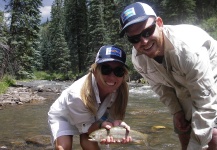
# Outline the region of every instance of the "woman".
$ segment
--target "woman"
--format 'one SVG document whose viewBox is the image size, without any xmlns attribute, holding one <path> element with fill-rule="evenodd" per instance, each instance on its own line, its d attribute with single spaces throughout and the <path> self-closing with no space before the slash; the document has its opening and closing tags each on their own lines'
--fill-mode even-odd
<svg viewBox="0 0 217 150">
<path fill-rule="evenodd" d="M 92 132 L 98 129 L 103 128 L 109 129 L 114 126 L 122 126 L 129 131 L 130 127 L 126 123 L 122 121 L 124 118 L 128 100 L 128 87 L 126 80 L 128 76 L 128 72 L 126 64 L 126 56 L 125 52 L 121 49 L 113 45 L 107 45 L 101 47 L 96 57 L 95 62 L 91 67 L 89 73 L 80 79 L 76 81 L 67 89 L 63 91 L 61 95 L 52 105 L 48 113 L 48 120 L 52 133 L 54 143 L 56 149 L 72 150 L 73 135 L 80 135 L 80 143 L 81 147 L 85 150 L 98 150 L 99 148 L 98 143 L 89 141 L 87 136 Z M 101 144 L 108 144 L 118 142 L 126 143 L 131 141 L 131 137 L 125 138 L 121 141 L 115 141 L 111 136 L 106 139 L 102 139 Z"/>
</svg>

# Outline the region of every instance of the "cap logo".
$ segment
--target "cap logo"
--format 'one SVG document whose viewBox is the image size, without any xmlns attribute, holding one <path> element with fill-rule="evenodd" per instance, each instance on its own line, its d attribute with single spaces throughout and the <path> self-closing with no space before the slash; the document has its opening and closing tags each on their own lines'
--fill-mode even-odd
<svg viewBox="0 0 217 150">
<path fill-rule="evenodd" d="M 121 19 L 122 17 L 122 22 L 124 22 L 129 18 L 132 16 L 136 15 L 134 8 L 133 6 L 132 8 L 130 8 L 123 12 L 122 16 Z"/>
<path fill-rule="evenodd" d="M 122 57 L 122 51 L 114 47 L 108 47 L 110 48 L 106 48 L 106 55 L 114 55 L 120 57 Z"/>
</svg>

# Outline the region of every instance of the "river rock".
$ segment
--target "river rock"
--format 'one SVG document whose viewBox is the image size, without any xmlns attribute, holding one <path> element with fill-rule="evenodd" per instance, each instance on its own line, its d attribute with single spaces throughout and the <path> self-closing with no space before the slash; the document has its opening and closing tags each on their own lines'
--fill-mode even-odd
<svg viewBox="0 0 217 150">
<path fill-rule="evenodd" d="M 39 146 L 48 146 L 52 144 L 50 144 L 51 140 L 51 136 L 49 135 L 35 135 L 37 136 L 31 137 L 26 139 L 26 143 L 29 144 L 33 144 Z"/>
<path fill-rule="evenodd" d="M 9 104 L 17 104 L 19 105 L 25 103 L 32 103 L 44 101 L 46 98 L 39 96 L 38 96 L 37 92 L 33 92 L 31 88 L 27 87 L 9 87 L 6 93 L 1 95 L 0 96 L 0 106 L 3 106 Z"/>
</svg>

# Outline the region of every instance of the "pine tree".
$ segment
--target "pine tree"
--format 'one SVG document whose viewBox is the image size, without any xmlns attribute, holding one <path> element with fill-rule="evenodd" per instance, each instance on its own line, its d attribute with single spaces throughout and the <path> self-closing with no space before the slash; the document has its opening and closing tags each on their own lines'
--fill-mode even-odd
<svg viewBox="0 0 217 150">
<path fill-rule="evenodd" d="M 201 0 L 195 0 L 196 2 L 196 10 L 197 16 L 200 20 L 212 18 L 210 17 L 216 17 L 217 11 L 217 1 L 215 0 L 205 0 L 207 1 Z"/>
<path fill-rule="evenodd" d="M 181 0 L 183 1 L 177 0 L 163 0 L 161 4 L 162 5 L 164 9 L 164 14 L 160 17 L 164 18 L 164 21 L 170 24 L 190 23 L 196 22 L 195 21 L 195 9 L 196 5 L 194 0 Z"/>
<path fill-rule="evenodd" d="M 49 66 L 50 71 L 60 72 L 62 73 L 66 73 L 68 72 L 70 67 L 69 56 L 69 50 L 66 42 L 64 37 L 63 26 L 63 4 L 63 0 L 55 0 L 52 6 L 51 15 L 51 21 L 49 27 L 49 31 L 50 35 L 49 40 L 50 38 L 50 46 L 49 55 L 50 59 Z"/>
<path fill-rule="evenodd" d="M 42 25 L 40 31 L 40 40 L 39 44 L 40 42 L 38 49 L 39 50 L 41 54 L 42 64 L 41 70 L 45 71 L 49 70 L 53 70 L 51 68 L 51 59 L 50 54 L 52 49 L 51 48 L 51 43 L 49 29 L 50 22 L 46 22 L 48 23 Z"/>
<path fill-rule="evenodd" d="M 64 10 L 65 16 L 65 35 L 70 51 L 70 58 L 72 66 L 71 65 L 72 70 L 76 73 L 80 73 L 84 70 L 85 70 L 88 65 L 87 61 L 87 56 L 89 49 L 88 40 L 88 36 L 87 27 L 88 29 L 87 22 L 87 11 L 86 0 L 65 0 L 64 4 L 65 8 L 64 6 L 65 12 Z"/>
<path fill-rule="evenodd" d="M 37 47 L 38 41 L 38 36 L 40 21 L 40 14 L 39 7 L 42 5 L 41 0 L 11 0 L 8 6 L 8 10 L 11 14 L 10 34 L 9 43 L 11 50 L 10 58 L 11 58 L 13 70 L 17 78 L 31 78 L 36 60 L 34 60 L 36 52 L 35 48 Z"/>
<path fill-rule="evenodd" d="M 107 32 L 105 27 L 104 20 L 104 8 L 103 1 L 101 0 L 90 0 L 88 6 L 88 24 L 89 42 L 89 53 L 88 59 L 89 61 L 93 61 L 95 58 L 96 54 L 100 47 L 107 43 L 105 41 L 106 38 L 108 41 L 108 37 L 106 33 Z"/>
<path fill-rule="evenodd" d="M 8 56 L 9 50 L 9 46 L 7 45 L 8 37 L 7 29 L 8 29 L 5 21 L 3 20 L 5 19 L 4 16 L 4 12 L 1 12 L 0 10 L 0 78 L 2 78 L 5 73 L 9 73 L 9 61 Z"/>
</svg>

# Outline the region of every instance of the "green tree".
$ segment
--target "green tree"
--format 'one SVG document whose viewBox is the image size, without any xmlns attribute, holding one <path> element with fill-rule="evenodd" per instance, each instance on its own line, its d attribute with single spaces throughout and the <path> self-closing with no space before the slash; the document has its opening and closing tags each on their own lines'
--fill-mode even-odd
<svg viewBox="0 0 217 150">
<path fill-rule="evenodd" d="M 9 46 L 7 44 L 8 38 L 8 34 L 7 30 L 8 30 L 5 20 L 4 16 L 4 12 L 0 11 L 0 78 L 2 78 L 4 74 L 9 72 L 9 60 L 8 56 L 9 52 Z"/>
<path fill-rule="evenodd" d="M 63 18 L 62 20 L 63 12 L 63 0 L 55 0 L 52 6 L 51 15 L 52 20 L 51 20 L 49 28 L 50 37 L 49 37 L 51 45 L 49 52 L 50 62 L 49 67 L 51 70 L 52 71 L 64 73 L 67 73 L 70 67 L 69 56 L 69 50 L 66 42 L 64 37 L 63 26 Z"/>
<path fill-rule="evenodd" d="M 38 49 L 39 50 L 41 54 L 42 64 L 41 70 L 52 70 L 51 67 L 51 59 L 50 54 L 52 50 L 51 48 L 51 44 L 50 35 L 49 28 L 50 22 L 46 22 L 45 24 L 41 25 L 40 34 L 40 43 Z"/>
<path fill-rule="evenodd" d="M 213 17 L 208 18 L 210 19 L 204 19 L 201 25 L 201 27 L 209 33 L 213 38 L 217 40 L 217 17 L 213 16 Z"/>
<path fill-rule="evenodd" d="M 35 64 L 35 60 L 34 60 L 36 52 L 35 48 L 37 47 L 38 41 L 38 36 L 40 21 L 40 12 L 39 7 L 42 5 L 41 0 L 10 0 L 9 4 L 7 5 L 8 7 L 7 11 L 11 14 L 10 33 L 9 43 L 11 50 L 10 58 L 12 63 L 12 67 L 15 74 L 17 78 L 31 78 Z"/>
<path fill-rule="evenodd" d="M 42 27 L 41 41 L 40 50 L 42 47 L 43 69 L 49 68 L 54 71 L 62 66 L 55 65 L 58 62 L 64 64 L 64 61 L 57 59 L 58 54 L 62 53 L 58 49 L 66 50 L 63 53 L 67 54 L 67 47 L 68 45 L 71 65 L 71 68 L 75 74 L 86 71 L 88 66 L 95 60 L 96 53 L 101 46 L 105 44 L 114 44 L 119 46 L 125 50 L 128 55 L 127 59 L 128 65 L 132 67 L 130 54 L 131 54 L 132 45 L 126 41 L 126 38 L 119 38 L 120 27 L 119 20 L 120 14 L 126 5 L 139 1 L 137 0 L 64 0 L 64 6 L 62 1 L 55 0 L 55 4 L 60 3 L 59 8 L 52 6 L 52 14 L 51 23 Z M 202 27 L 216 38 L 216 21 L 217 19 L 216 14 L 217 2 L 210 0 L 205 1 L 199 0 L 140 0 L 140 2 L 144 2 L 150 5 L 155 11 L 157 15 L 163 18 L 164 24 L 175 24 L 186 23 L 195 24 Z M 64 42 L 64 38 L 67 43 L 67 46 Z M 65 34 L 65 39 L 63 35 L 62 32 Z M 67 55 L 61 55 L 62 57 Z M 133 68 L 129 69 L 133 71 Z"/>
<path fill-rule="evenodd" d="M 70 51 L 70 53 L 71 67 L 75 74 L 76 73 L 81 73 L 87 66 L 87 57 L 89 49 L 88 41 L 87 22 L 87 11 L 86 0 L 65 0 L 64 4 L 65 24 L 65 35 Z"/>
<path fill-rule="evenodd" d="M 161 16 L 164 20 L 166 22 L 169 24 L 173 24 L 188 23 L 193 23 L 195 18 L 195 6 L 196 8 L 195 0 L 164 0 L 161 2 L 162 8 L 163 6 L 164 12 L 162 16 Z"/>
<path fill-rule="evenodd" d="M 196 2 L 196 9 L 197 19 L 198 17 L 200 21 L 201 20 L 208 19 L 212 17 L 216 17 L 217 13 L 217 1 L 215 0 L 195 0 Z"/>
<path fill-rule="evenodd" d="M 94 59 L 99 48 L 104 44 L 105 44 L 105 39 L 108 39 L 108 37 L 105 26 L 104 21 L 104 6 L 102 0 L 90 0 L 88 6 L 88 30 L 89 36 L 88 34 L 89 42 L 89 51 L 88 60 L 93 62 Z M 109 26 L 108 24 L 107 26 Z"/>
</svg>

